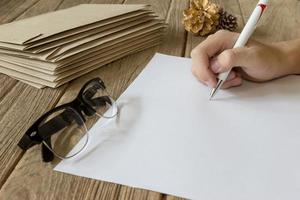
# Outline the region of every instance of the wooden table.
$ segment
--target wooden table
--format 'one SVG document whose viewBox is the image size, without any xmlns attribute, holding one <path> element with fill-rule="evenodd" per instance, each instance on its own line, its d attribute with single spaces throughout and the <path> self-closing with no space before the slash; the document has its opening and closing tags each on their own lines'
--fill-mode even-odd
<svg viewBox="0 0 300 200">
<path fill-rule="evenodd" d="M 44 13 L 77 5 L 83 3 L 121 3 L 130 4 L 143 3 L 152 5 L 154 10 L 169 24 L 164 42 L 160 46 L 126 57 L 90 73 L 57 89 L 48 89 L 39 90 L 1 74 L 0 75 L 0 199 L 8 200 L 13 199 L 90 199 L 151 199 L 155 200 L 166 199 L 181 199 L 172 196 L 150 191 L 70 175 L 53 171 L 53 165 L 41 162 L 40 146 L 36 146 L 25 153 L 17 147 L 17 142 L 32 123 L 43 113 L 59 104 L 65 103 L 74 98 L 82 84 L 91 77 L 98 76 L 102 77 L 115 98 L 119 96 L 138 75 L 156 51 L 163 53 L 178 56 L 189 57 L 191 49 L 204 39 L 186 33 L 181 23 L 183 9 L 188 6 L 188 0 L 0 0 L 0 22 L 4 23 Z M 260 23 L 254 37 L 269 41 L 279 41 L 300 37 L 300 2 L 296 0 L 271 0 L 271 5 Z M 241 28 L 249 16 L 258 0 L 217 0 L 228 12 L 236 14 Z"/>
</svg>

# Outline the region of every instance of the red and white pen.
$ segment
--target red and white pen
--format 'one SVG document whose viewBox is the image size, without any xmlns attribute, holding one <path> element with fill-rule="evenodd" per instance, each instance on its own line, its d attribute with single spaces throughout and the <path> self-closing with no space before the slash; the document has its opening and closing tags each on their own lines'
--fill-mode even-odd
<svg viewBox="0 0 300 200">
<path fill-rule="evenodd" d="M 252 13 L 245 26 L 235 44 L 233 48 L 244 47 L 253 33 L 259 20 L 261 17 L 267 6 L 268 0 L 260 0 Z M 210 100 L 215 96 L 217 92 L 221 87 L 222 85 L 226 80 L 231 70 L 228 71 L 223 73 L 220 73 L 218 76 L 218 82 L 216 88 L 213 89 L 210 95 Z"/>
</svg>

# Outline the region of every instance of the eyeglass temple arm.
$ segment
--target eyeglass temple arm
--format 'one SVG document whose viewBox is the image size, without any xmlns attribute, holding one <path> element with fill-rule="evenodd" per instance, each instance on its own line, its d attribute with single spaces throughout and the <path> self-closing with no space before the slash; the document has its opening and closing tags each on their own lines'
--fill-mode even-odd
<svg viewBox="0 0 300 200">
<path fill-rule="evenodd" d="M 34 141 L 26 134 L 24 134 L 18 143 L 18 145 L 21 149 L 26 150 L 35 145 L 36 144 L 40 143 L 35 141 Z"/>
</svg>

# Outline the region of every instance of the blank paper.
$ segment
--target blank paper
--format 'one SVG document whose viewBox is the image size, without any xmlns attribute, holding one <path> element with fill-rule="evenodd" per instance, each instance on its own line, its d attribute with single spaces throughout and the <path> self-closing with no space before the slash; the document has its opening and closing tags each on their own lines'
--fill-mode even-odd
<svg viewBox="0 0 300 200">
<path fill-rule="evenodd" d="M 55 170 L 77 175 L 156 191 L 192 199 L 209 200 L 300 200 L 300 127 L 299 123 L 300 115 L 300 76 L 291 76 L 262 84 L 246 82 L 241 87 L 220 91 L 213 101 L 208 101 L 210 89 L 200 83 L 191 73 L 191 59 L 156 54 L 140 75 L 136 79 L 118 99 L 120 110 L 119 116 L 112 120 L 106 120 L 100 119 L 89 132 L 90 138 L 87 148 L 76 157 L 62 161 L 56 166 Z"/>
</svg>

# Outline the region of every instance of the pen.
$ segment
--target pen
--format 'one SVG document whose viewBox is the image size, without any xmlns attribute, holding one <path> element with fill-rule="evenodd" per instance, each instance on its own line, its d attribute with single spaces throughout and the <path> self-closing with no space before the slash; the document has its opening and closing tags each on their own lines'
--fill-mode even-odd
<svg viewBox="0 0 300 200">
<path fill-rule="evenodd" d="M 258 22 L 267 6 L 268 0 L 260 0 L 251 15 L 242 31 L 235 44 L 233 48 L 236 48 L 245 46 L 255 29 Z M 229 70 L 229 71 L 221 73 L 218 76 L 218 82 L 216 87 L 212 89 L 210 96 L 210 101 L 213 98 L 226 80 L 231 70 Z"/>
</svg>

